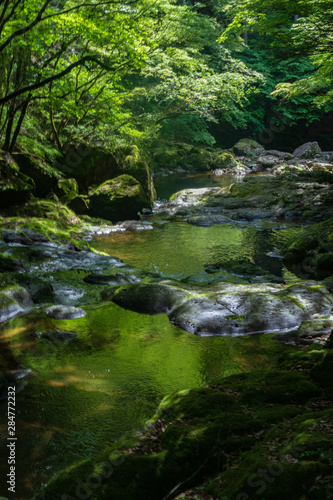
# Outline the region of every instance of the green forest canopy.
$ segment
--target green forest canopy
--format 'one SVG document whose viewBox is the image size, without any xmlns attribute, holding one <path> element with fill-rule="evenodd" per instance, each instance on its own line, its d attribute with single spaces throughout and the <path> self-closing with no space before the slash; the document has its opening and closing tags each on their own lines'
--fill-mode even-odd
<svg viewBox="0 0 333 500">
<path fill-rule="evenodd" d="M 27 150 L 51 160 L 76 142 L 99 143 L 111 149 L 131 143 L 148 145 L 159 137 L 213 145 L 214 139 L 209 132 L 209 123 L 214 122 L 245 129 L 249 127 L 255 132 L 260 131 L 272 110 L 277 110 L 292 124 L 305 117 L 308 123 L 332 110 L 333 38 L 333 0 L 240 0 L 198 2 L 169 0 L 45 0 L 0 0 L 0 146 L 3 151 Z"/>
</svg>

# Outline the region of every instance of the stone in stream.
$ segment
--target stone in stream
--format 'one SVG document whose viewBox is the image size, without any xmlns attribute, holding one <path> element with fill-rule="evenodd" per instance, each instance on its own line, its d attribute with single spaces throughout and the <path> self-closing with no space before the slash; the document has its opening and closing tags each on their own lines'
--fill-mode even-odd
<svg viewBox="0 0 333 500">
<path fill-rule="evenodd" d="M 58 305 L 54 305 L 45 309 L 44 312 L 50 317 L 55 319 L 62 320 L 76 319 L 84 317 L 86 313 L 83 309 L 72 306 Z"/>
<path fill-rule="evenodd" d="M 18 286 L 8 286 L 0 291 L 0 322 L 6 321 L 11 318 L 26 311 L 27 311 L 33 307 L 33 302 L 30 295 L 25 288 Z"/>
<path fill-rule="evenodd" d="M 124 285 L 130 283 L 136 283 L 141 281 L 143 279 L 138 277 L 133 274 L 127 274 L 119 272 L 112 275 L 94 274 L 89 275 L 84 278 L 84 282 L 88 283 L 106 285 L 113 285 L 117 286 Z"/>
<path fill-rule="evenodd" d="M 311 319 L 314 315 L 325 316 L 331 312 L 333 297 L 325 288 L 311 282 L 290 286 L 267 284 L 238 284 L 222 283 L 201 289 L 196 287 L 170 281 L 166 282 L 128 285 L 120 288 L 113 293 L 112 301 L 125 308 L 139 312 L 152 313 L 166 313 L 172 323 L 191 333 L 202 336 L 234 336 L 255 333 L 286 332 L 298 329 L 303 322 Z"/>
<path fill-rule="evenodd" d="M 37 332 L 33 335 L 36 336 L 34 337 L 47 339 L 53 342 L 63 342 L 72 340 L 76 338 L 77 338 L 77 334 L 73 332 L 68 331 L 56 330 L 52 330 L 54 331 L 42 332 Z"/>
</svg>

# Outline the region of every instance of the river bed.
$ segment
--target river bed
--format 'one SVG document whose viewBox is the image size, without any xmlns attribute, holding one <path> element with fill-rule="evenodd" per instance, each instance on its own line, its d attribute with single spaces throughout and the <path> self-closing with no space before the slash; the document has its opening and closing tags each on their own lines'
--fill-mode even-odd
<svg viewBox="0 0 333 500">
<path fill-rule="evenodd" d="M 215 378 L 272 366 L 277 358 L 293 347 L 276 342 L 270 334 L 238 337 L 196 337 L 172 325 L 165 314 L 153 316 L 127 311 L 110 302 L 82 306 L 87 313 L 85 317 L 74 320 L 54 320 L 37 311 L 13 320 L 2 328 L 1 342 L 8 345 L 22 367 L 33 370 L 16 396 L 17 462 L 17 489 L 15 499 L 30 500 L 37 489 L 59 470 L 77 460 L 89 458 L 126 432 L 140 428 L 153 414 L 162 398 L 174 391 L 202 386 Z M 275 221 L 225 224 L 208 227 L 199 227 L 184 223 L 158 220 L 151 230 L 117 232 L 96 237 L 91 245 L 121 259 L 125 262 L 168 278 L 183 279 L 204 273 L 204 266 L 218 261 L 225 262 L 241 258 L 248 258 L 277 276 L 283 276 L 286 281 L 292 281 L 295 277 L 285 269 L 278 255 L 279 247 L 290 235 L 299 230 L 298 225 Z M 200 175 L 156 179 L 157 190 L 160 197 L 183 188 L 229 184 L 231 178 L 217 179 Z M 47 329 L 59 329 L 73 331 L 79 335 L 76 339 L 58 346 L 42 339 L 35 340 L 32 334 Z M 7 430 L 6 419 L 6 404 L 1 403 L 1 475 L 6 478 L 7 470 L 5 440 Z M 7 496 L 7 486 L 2 482 L 0 494 Z M 99 293 L 96 286 L 93 293 Z"/>
</svg>

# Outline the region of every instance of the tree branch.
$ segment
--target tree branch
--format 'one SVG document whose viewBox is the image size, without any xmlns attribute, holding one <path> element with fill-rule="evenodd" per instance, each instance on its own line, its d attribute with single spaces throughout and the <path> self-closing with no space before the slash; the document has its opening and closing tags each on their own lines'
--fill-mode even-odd
<svg viewBox="0 0 333 500">
<path fill-rule="evenodd" d="M 100 66 L 105 70 L 115 72 L 123 66 L 127 64 L 130 61 L 126 61 L 117 67 L 111 67 L 101 61 L 93 56 L 84 56 L 84 57 L 75 62 L 71 64 L 65 69 L 57 74 L 47 78 L 39 82 L 22 88 L 15 91 L 0 99 L 0 105 L 9 101 L 26 92 L 31 92 L 45 86 L 50 83 L 61 78 L 69 73 L 76 67 L 83 65 L 87 62 L 93 62 Z"/>
</svg>

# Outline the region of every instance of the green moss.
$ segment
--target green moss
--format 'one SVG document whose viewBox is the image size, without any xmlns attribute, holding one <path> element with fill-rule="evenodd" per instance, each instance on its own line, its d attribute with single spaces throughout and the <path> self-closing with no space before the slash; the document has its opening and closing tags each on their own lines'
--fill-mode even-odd
<svg viewBox="0 0 333 500">
<path fill-rule="evenodd" d="M 333 376 L 332 378 L 333 370 L 333 352 L 330 350 L 324 357 L 322 361 L 312 368 L 311 374 L 315 381 L 321 385 L 324 389 L 328 397 L 333 401 Z"/>
<path fill-rule="evenodd" d="M 143 208 L 147 206 L 146 196 L 140 182 L 133 177 L 125 174 L 105 182 L 92 192 L 90 198 L 90 212 L 92 216 L 104 218 L 116 222 L 119 220 L 134 219 L 138 219 L 138 214 Z"/>
<path fill-rule="evenodd" d="M 257 404 L 275 404 L 304 403 L 313 397 L 319 396 L 320 390 L 303 375 L 299 373 L 280 370 L 273 370 L 264 374 L 261 372 L 249 374 L 247 380 L 238 385 L 241 395 L 241 400 L 245 402 L 254 402 Z"/>
<path fill-rule="evenodd" d="M 319 276 L 329 276 L 333 271 L 333 217 L 321 223 L 316 224 L 301 233 L 289 243 L 285 252 L 284 261 L 289 264 L 302 264 L 302 261 L 306 267 L 306 273 Z"/>
</svg>

